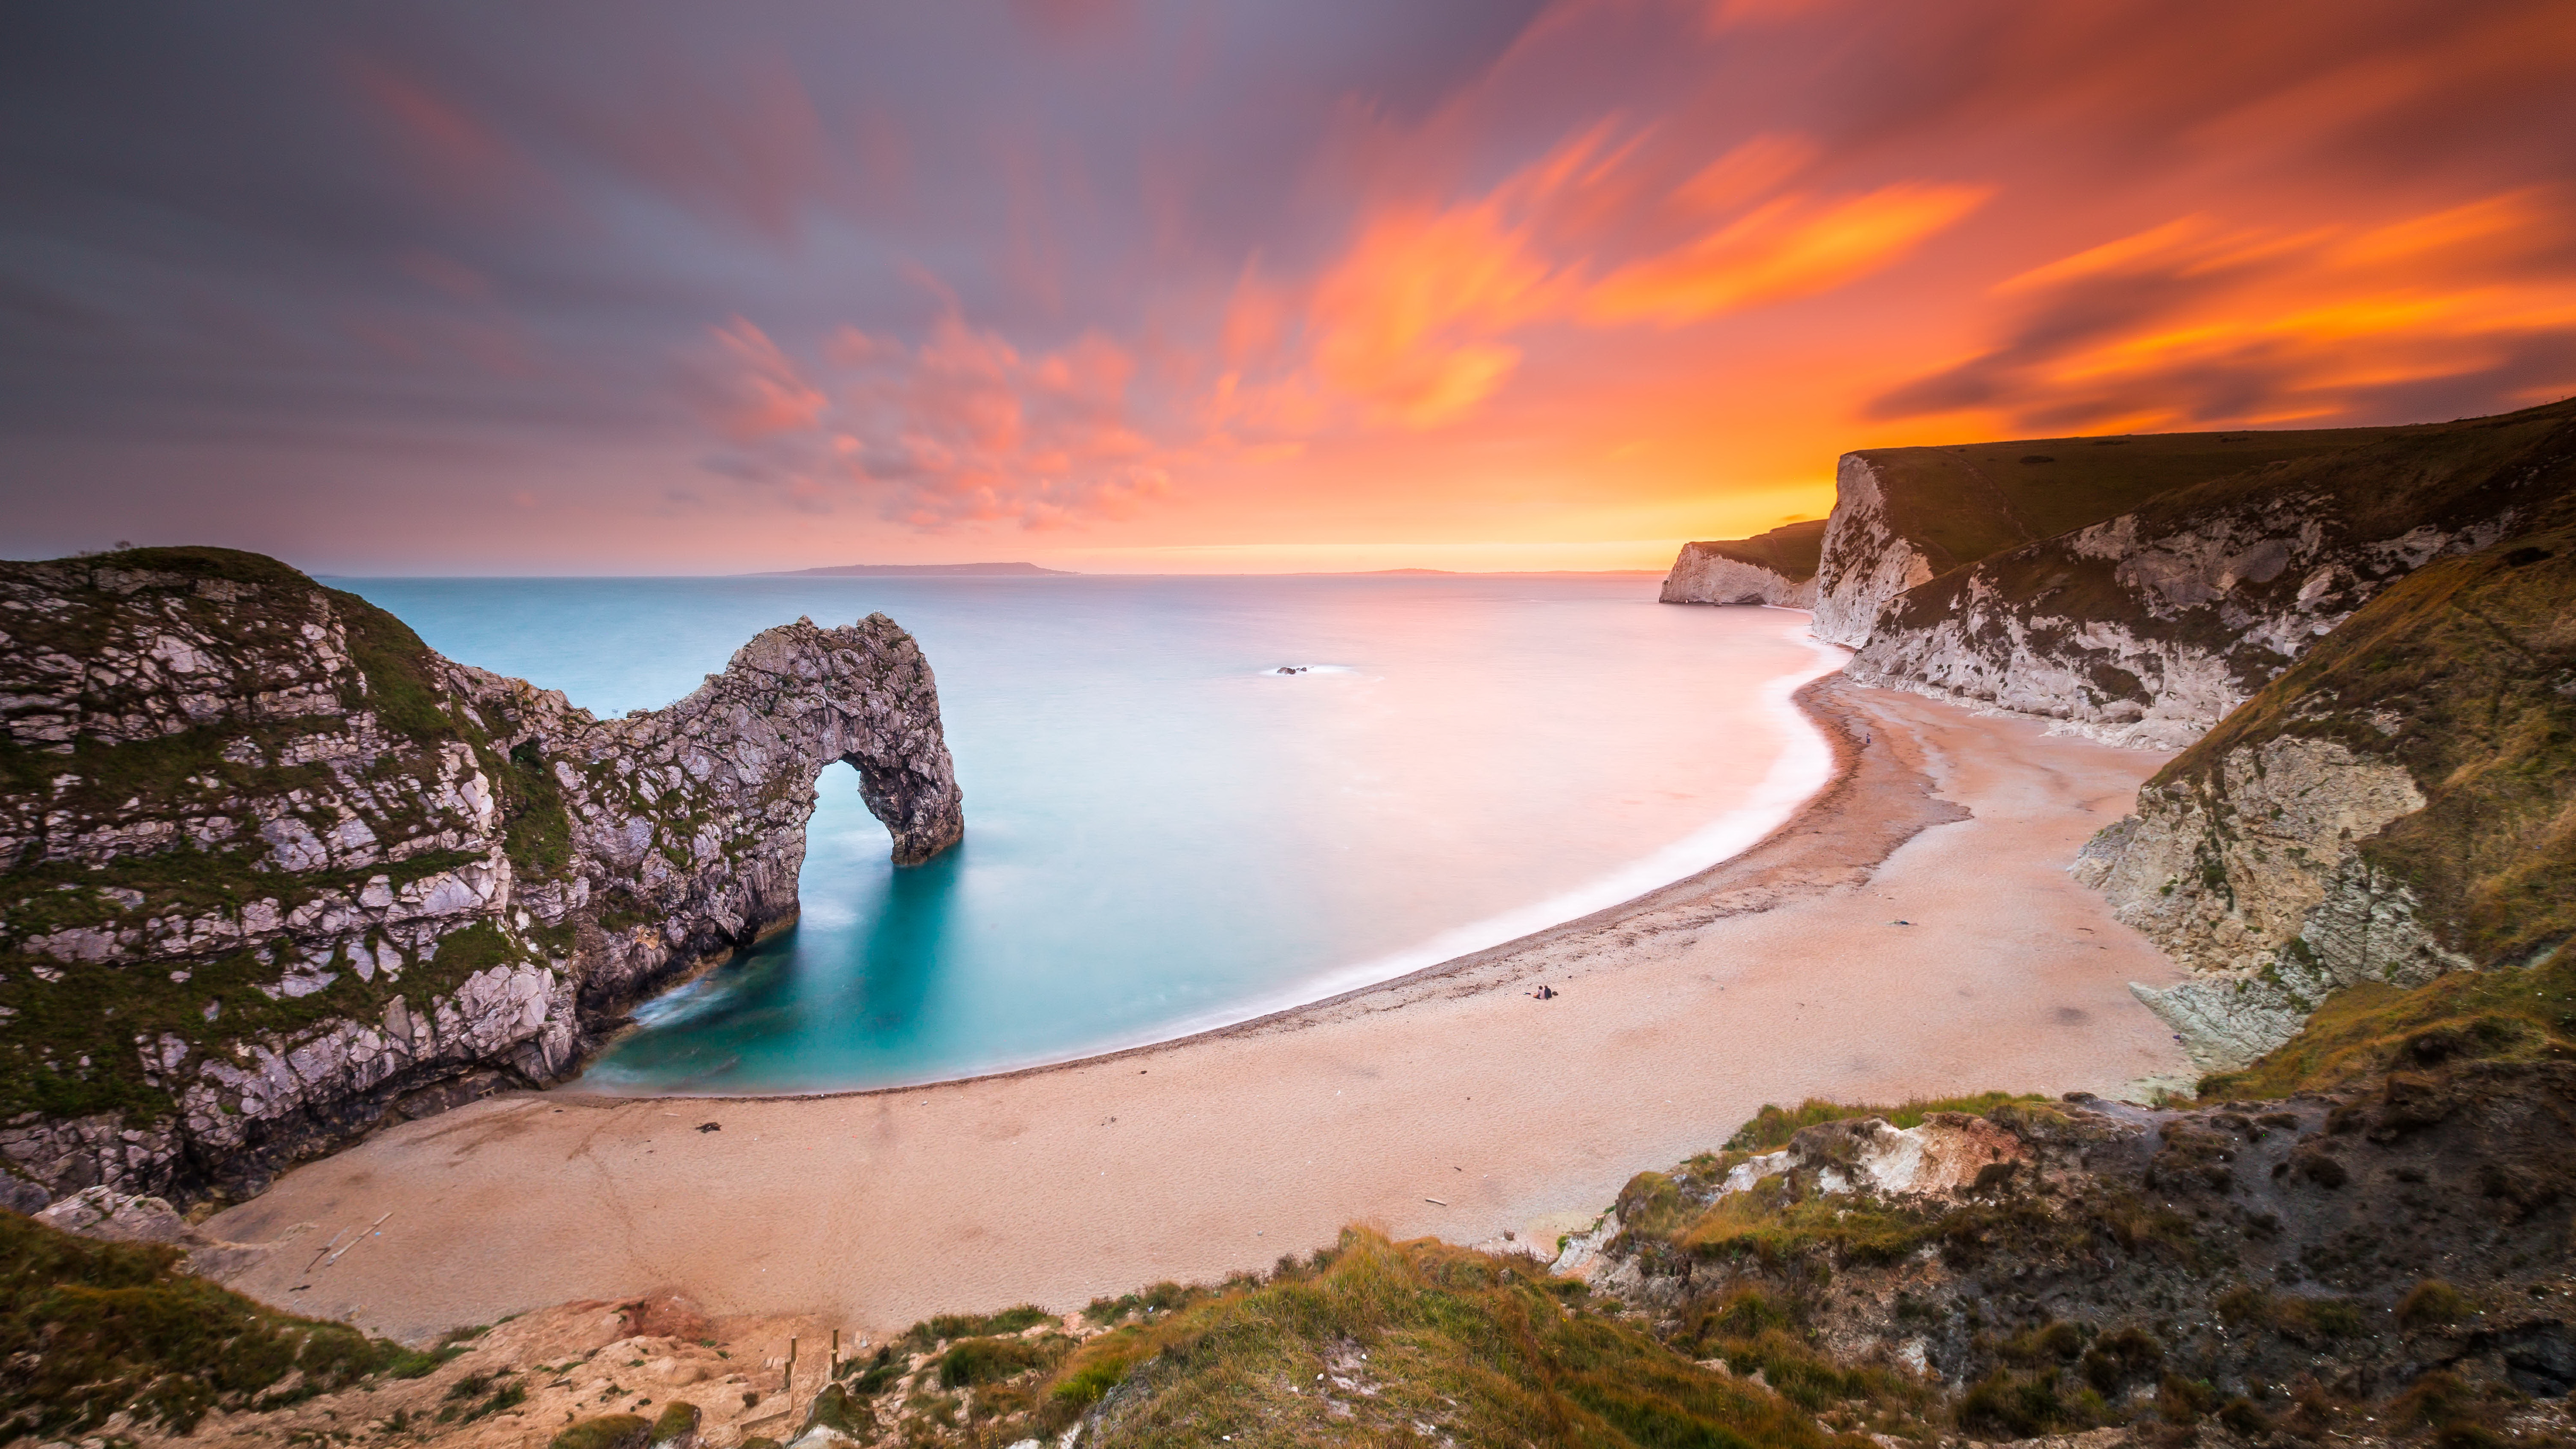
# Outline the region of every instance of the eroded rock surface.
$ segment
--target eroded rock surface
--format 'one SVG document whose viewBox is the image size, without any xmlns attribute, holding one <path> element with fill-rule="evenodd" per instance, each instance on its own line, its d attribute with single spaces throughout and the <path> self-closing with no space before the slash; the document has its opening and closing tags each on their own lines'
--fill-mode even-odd
<svg viewBox="0 0 2576 1449">
<path fill-rule="evenodd" d="M 700 689 L 668 708 L 601 722 L 552 692 L 438 657 L 390 615 L 264 558 L 218 550 L 166 549 L 0 568 L 0 863 L 1 1160 L 13 1202 L 38 1204 L 94 1186 L 177 1197 L 253 1191 L 280 1167 L 384 1122 L 444 1109 L 496 1088 L 560 1080 L 632 1001 L 791 918 L 818 771 L 836 759 L 852 763 L 903 864 L 924 860 L 960 837 L 962 816 L 929 666 L 910 637 L 882 615 L 832 630 L 802 620 L 758 635 Z"/>
<path fill-rule="evenodd" d="M 2576 905 L 2561 886 L 2576 860 L 2564 823 L 2576 793 L 2576 530 L 2564 527 L 2507 541 L 2477 556 L 2434 563 L 2386 592 L 2318 645 L 2306 663 L 2275 681 L 2141 789 L 2137 812 L 2090 841 L 2072 869 L 2195 978 L 2170 988 L 2132 988 L 2174 1028 L 2204 1070 L 2235 1069 L 2288 1040 L 2333 992 L 2366 980 L 2413 987 L 2452 969 L 2527 964 L 2559 949 L 2576 927 Z"/>
<path fill-rule="evenodd" d="M 1862 486 L 1827 549 L 1824 595 L 1818 631 L 1860 649 L 1849 670 L 1858 679 L 2049 718 L 2115 744 L 2184 748 L 2388 586 L 2434 560 L 2474 553 L 2535 524 L 2576 482 L 2576 405 L 2558 404 L 2498 418 L 2399 430 L 2358 447 L 2280 462 L 2157 496 L 2135 510 L 1915 580 L 1905 541 L 1875 522 L 1874 489 Z"/>
<path fill-rule="evenodd" d="M 1745 1360 L 1748 1341 L 1785 1321 L 1837 1363 L 1896 1365 L 1957 1391 L 1992 1385 L 1958 1404 L 1961 1428 L 1994 1441 L 2026 1407 L 2073 1425 L 2149 1419 L 2171 1372 L 2215 1387 L 2201 1414 L 2240 1394 L 2262 1402 L 2262 1416 L 2333 1413 L 2439 1373 L 2552 1399 L 2576 1389 L 2564 1257 L 2576 1163 L 2563 1123 L 2576 1080 L 2563 1062 L 2414 1064 L 2331 1094 L 2155 1111 L 2078 1095 L 2061 1102 L 2007 1102 L 1980 1116 L 1938 1112 L 1904 1133 L 1871 1116 L 1807 1127 L 1777 1151 L 1712 1153 L 1628 1184 L 1599 1252 L 1580 1268 L 1593 1287 L 1645 1312 L 1658 1335 L 1687 1357 Z M 1898 1160 L 1908 1132 L 1952 1143 L 1955 1166 L 1923 1175 L 1853 1169 Z M 2333 1402 L 2286 1392 L 2297 1383 L 2331 1386 Z M 2418 1290 L 2438 1279 L 2448 1299 Z"/>
<path fill-rule="evenodd" d="M 1830 643 L 1858 649 L 1876 634 L 1881 618 L 1901 594 L 1934 578 L 1935 568 L 1923 544 L 1900 529 L 1890 518 L 1888 497 L 1876 461 L 1862 454 L 1846 454 L 1838 461 L 1836 502 L 1828 521 L 1814 600 L 1814 635 Z"/>
<path fill-rule="evenodd" d="M 1749 605 L 1813 609 L 1816 600 L 1819 557 L 1826 522 L 1819 520 L 1792 524 L 1749 539 L 1692 542 L 1684 545 L 1662 586 L 1659 602 L 1684 604 Z"/>
</svg>

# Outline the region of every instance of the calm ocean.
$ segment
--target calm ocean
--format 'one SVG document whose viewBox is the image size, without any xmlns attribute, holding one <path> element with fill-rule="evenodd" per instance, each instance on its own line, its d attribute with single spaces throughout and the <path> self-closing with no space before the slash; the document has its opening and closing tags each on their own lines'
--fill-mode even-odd
<svg viewBox="0 0 2576 1449">
<path fill-rule="evenodd" d="M 760 629 L 805 615 L 829 626 L 883 610 L 916 635 L 934 667 L 969 824 L 965 843 L 924 868 L 896 871 L 847 765 L 826 771 L 801 880 L 801 923 L 730 965 L 639 1010 L 641 1025 L 590 1069 L 586 1085 L 622 1092 L 772 1093 L 913 1083 L 1052 1061 L 1218 1025 L 1402 973 L 1600 908 L 1695 871 L 1752 843 L 1826 778 L 1825 746 L 1785 702 L 1795 685 L 1833 666 L 1798 612 L 1659 606 L 1647 578 L 1407 577 L 336 580 L 401 616 L 446 655 L 551 687 L 604 717 L 677 699 Z"/>
</svg>

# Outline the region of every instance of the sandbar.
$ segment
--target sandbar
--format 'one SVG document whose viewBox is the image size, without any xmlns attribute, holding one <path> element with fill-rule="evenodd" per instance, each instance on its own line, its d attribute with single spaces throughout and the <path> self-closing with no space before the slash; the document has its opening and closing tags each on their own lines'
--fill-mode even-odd
<svg viewBox="0 0 2576 1449">
<path fill-rule="evenodd" d="M 224 1280 L 265 1301 L 410 1340 L 560 1302 L 678 1291 L 715 1315 L 793 1315 L 878 1335 L 930 1315 L 1034 1302 L 1058 1311 L 1159 1280 L 1208 1281 L 1332 1242 L 1344 1224 L 1553 1253 L 1556 1234 L 1589 1223 L 1631 1175 L 1713 1147 L 1765 1102 L 1888 1101 L 1989 1089 L 2117 1094 L 2143 1080 L 2188 1077 L 2180 1048 L 2126 988 L 2179 980 L 2177 969 L 2064 873 L 2079 845 L 2132 808 L 2136 789 L 2169 755 L 2117 748 L 1831 676 L 1798 695 L 1837 753 L 1836 776 L 1786 824 L 1741 856 L 1633 901 L 1397 980 L 1185 1040 L 1009 1075 L 867 1093 L 800 1098 L 622 1099 L 565 1091 L 508 1094 L 400 1127 L 296 1171 L 205 1225 L 211 1236 L 278 1249 L 237 1255 Z M 383 1218 L 373 1234 L 318 1269 L 308 1248 Z"/>
</svg>

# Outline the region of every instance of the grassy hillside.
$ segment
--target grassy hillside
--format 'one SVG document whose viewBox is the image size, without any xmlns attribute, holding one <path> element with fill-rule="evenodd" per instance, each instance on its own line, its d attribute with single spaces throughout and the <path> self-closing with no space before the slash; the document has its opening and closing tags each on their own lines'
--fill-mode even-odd
<svg viewBox="0 0 2576 1449">
<path fill-rule="evenodd" d="M 2471 556 L 2432 563 L 2380 595 L 2158 775 L 2153 783 L 2215 782 L 2224 756 L 2283 734 L 2334 739 L 2358 754 L 2402 763 L 2429 803 L 2361 846 L 2367 857 L 2412 885 L 2448 944 L 2481 964 L 2520 964 L 2557 949 L 2576 931 L 2576 524 L 2527 534 Z"/>
<path fill-rule="evenodd" d="M 2013 440 L 1960 445 L 1861 450 L 1883 479 L 1890 525 L 1926 552 L 1936 575 L 2011 548 L 2119 515 L 2157 496 L 2231 475 L 2340 452 L 2416 428 L 2353 428 L 2309 431 L 2242 431 Z"/>
<path fill-rule="evenodd" d="M 1827 522 L 1822 519 L 1793 523 L 1747 539 L 1693 542 L 1690 546 L 1772 571 L 1795 583 L 1814 577 L 1818 570 Z"/>
<path fill-rule="evenodd" d="M 188 1433 L 208 1411 L 280 1407 L 384 1374 L 411 1376 L 436 1366 L 438 1352 L 412 1352 L 341 1325 L 280 1314 L 180 1269 L 178 1250 L 162 1245 L 97 1242 L 63 1233 L 0 1209 L 0 1438 L 73 1436 L 125 1411 L 136 1423 Z"/>
</svg>

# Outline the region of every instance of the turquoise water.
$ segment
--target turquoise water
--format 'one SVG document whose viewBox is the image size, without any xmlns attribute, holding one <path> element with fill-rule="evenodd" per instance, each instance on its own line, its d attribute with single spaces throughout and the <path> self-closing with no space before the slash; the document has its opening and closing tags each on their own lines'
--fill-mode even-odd
<svg viewBox="0 0 2576 1449">
<path fill-rule="evenodd" d="M 969 826 L 964 843 L 925 867 L 898 871 L 846 765 L 826 771 L 800 883 L 801 922 L 741 959 L 638 1010 L 640 1026 L 591 1067 L 585 1084 L 616 1091 L 756 1093 L 872 1087 L 1002 1070 L 1175 1035 L 1386 978 L 1626 899 L 1748 845 L 1824 778 L 1823 745 L 1784 704 L 1788 689 L 1830 664 L 1789 611 L 1660 606 L 1647 579 L 1444 578 L 341 580 L 403 618 L 446 655 L 555 688 L 602 716 L 663 705 L 687 692 L 758 630 L 805 614 L 828 626 L 882 609 L 917 636 L 935 669 Z"/>
</svg>

